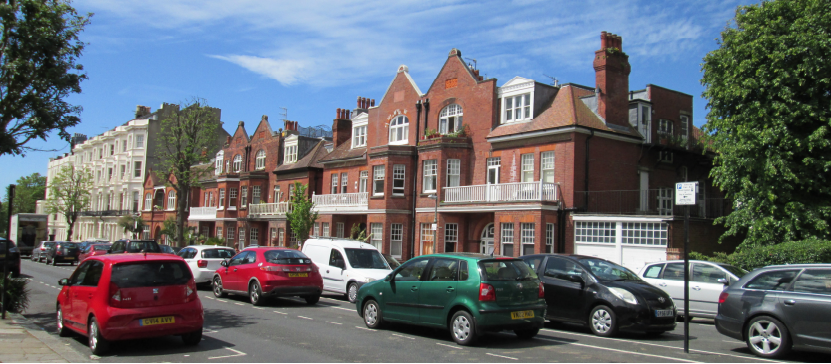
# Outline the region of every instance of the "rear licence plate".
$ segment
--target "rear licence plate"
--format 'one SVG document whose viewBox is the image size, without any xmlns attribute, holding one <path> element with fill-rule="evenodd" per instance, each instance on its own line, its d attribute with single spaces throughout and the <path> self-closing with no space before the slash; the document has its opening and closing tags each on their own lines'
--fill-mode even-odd
<svg viewBox="0 0 831 364">
<path fill-rule="evenodd" d="M 308 277 L 308 273 L 288 273 L 288 277 Z"/>
<path fill-rule="evenodd" d="M 655 310 L 655 316 L 658 317 L 670 317 L 674 316 L 674 311 L 670 309 L 671 310 Z"/>
<path fill-rule="evenodd" d="M 528 310 L 526 311 L 519 311 L 511 312 L 511 316 L 513 320 L 521 319 L 534 318 L 534 311 L 532 310 Z"/>
<path fill-rule="evenodd" d="M 73 260 L 76 258 L 72 257 L 66 257 L 63 259 L 68 260 Z"/>
<path fill-rule="evenodd" d="M 154 318 L 142 319 L 140 322 L 140 326 L 154 325 L 159 324 L 164 324 L 175 323 L 175 320 L 174 316 L 169 316 L 165 317 L 158 317 Z"/>
</svg>

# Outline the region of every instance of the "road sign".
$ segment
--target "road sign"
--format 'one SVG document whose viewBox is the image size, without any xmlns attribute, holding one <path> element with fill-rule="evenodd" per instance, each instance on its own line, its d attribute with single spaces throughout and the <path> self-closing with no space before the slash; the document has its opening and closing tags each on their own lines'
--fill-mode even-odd
<svg viewBox="0 0 831 364">
<path fill-rule="evenodd" d="M 698 186 L 698 182 L 684 182 L 682 183 L 676 183 L 676 187 L 675 202 L 676 205 L 695 205 L 696 203 Z"/>
</svg>

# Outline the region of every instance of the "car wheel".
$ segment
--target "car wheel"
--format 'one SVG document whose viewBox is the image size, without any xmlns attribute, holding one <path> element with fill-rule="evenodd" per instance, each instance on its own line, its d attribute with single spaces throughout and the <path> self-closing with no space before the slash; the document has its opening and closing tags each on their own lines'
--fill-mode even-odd
<svg viewBox="0 0 831 364">
<path fill-rule="evenodd" d="M 347 298 L 350 303 L 355 303 L 357 296 L 358 289 L 357 284 L 353 282 L 348 285 L 347 290 Z"/>
<path fill-rule="evenodd" d="M 67 337 L 71 335 L 71 330 L 64 326 L 62 310 L 60 305 L 57 305 L 56 322 L 58 335 L 61 337 Z"/>
<path fill-rule="evenodd" d="M 250 301 L 254 306 L 258 306 L 262 305 L 264 300 L 262 296 L 262 292 L 260 286 L 258 282 L 255 281 L 250 284 L 249 289 L 249 293 Z"/>
<path fill-rule="evenodd" d="M 212 284 L 215 297 L 219 298 L 223 298 L 227 296 L 227 293 L 224 292 L 221 278 L 219 277 L 215 277 Z"/>
<path fill-rule="evenodd" d="M 451 335 L 456 343 L 460 345 L 467 346 L 472 345 L 475 341 L 477 337 L 475 327 L 475 323 L 472 316 L 466 311 L 461 310 L 456 312 L 451 319 L 451 328 L 450 326 Z"/>
<path fill-rule="evenodd" d="M 368 300 L 364 306 L 363 312 L 363 316 L 365 323 L 368 328 L 374 329 L 378 329 L 382 327 L 384 323 L 383 319 L 383 315 L 379 305 L 376 301 L 372 300 Z"/>
<path fill-rule="evenodd" d="M 305 300 L 307 304 L 312 305 L 317 303 L 320 299 L 320 295 L 311 295 L 309 296 L 305 296 L 303 297 Z"/>
<path fill-rule="evenodd" d="M 200 343 L 202 339 L 202 329 L 200 329 L 200 330 L 189 333 L 182 335 L 182 339 L 184 343 L 184 345 L 188 346 L 192 346 L 196 345 Z"/>
<path fill-rule="evenodd" d="M 589 324 L 592 332 L 598 336 L 609 337 L 613 336 L 617 333 L 618 327 L 616 320 L 616 316 L 613 310 L 608 307 L 603 305 L 599 305 L 592 310 L 589 316 Z"/>
<path fill-rule="evenodd" d="M 525 340 L 529 340 L 536 336 L 539 333 L 540 329 L 538 328 L 530 328 L 532 329 L 528 329 L 514 330 L 515 334 L 521 339 Z"/>
<path fill-rule="evenodd" d="M 36 259 L 34 254 L 33 253 L 30 257 L 31 261 L 36 261 L 40 259 Z"/>
<path fill-rule="evenodd" d="M 785 325 L 779 321 L 769 316 L 759 316 L 750 321 L 746 330 L 746 342 L 749 349 L 757 356 L 768 358 L 779 358 L 785 355 L 791 349 L 789 333 Z"/>
<path fill-rule="evenodd" d="M 100 331 L 100 328 L 95 318 L 91 317 L 89 322 L 88 335 L 88 344 L 91 350 L 94 355 L 102 355 L 108 350 L 109 346 L 109 342 L 105 339 L 103 337 Z"/>
</svg>

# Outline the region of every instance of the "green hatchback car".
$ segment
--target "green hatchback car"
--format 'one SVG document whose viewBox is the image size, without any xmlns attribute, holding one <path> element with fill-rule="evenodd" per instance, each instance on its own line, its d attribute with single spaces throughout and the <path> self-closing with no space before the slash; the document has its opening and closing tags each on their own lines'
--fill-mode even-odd
<svg viewBox="0 0 831 364">
<path fill-rule="evenodd" d="M 397 322 L 449 329 L 454 340 L 461 345 L 472 345 L 479 336 L 488 331 L 513 330 L 521 339 L 529 339 L 535 336 L 543 326 L 546 306 L 542 284 L 534 272 L 521 259 L 469 253 L 450 253 L 419 256 L 408 261 L 397 268 L 384 279 L 367 283 L 360 288 L 356 301 L 356 308 L 368 328 L 378 329 L 386 322 Z"/>
</svg>

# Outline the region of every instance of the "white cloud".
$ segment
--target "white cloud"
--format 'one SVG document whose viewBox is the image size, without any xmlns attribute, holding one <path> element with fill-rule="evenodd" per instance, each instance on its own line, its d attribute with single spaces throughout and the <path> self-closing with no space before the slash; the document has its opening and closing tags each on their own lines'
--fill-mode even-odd
<svg viewBox="0 0 831 364">
<path fill-rule="evenodd" d="M 308 67 L 309 61 L 293 59 L 276 59 L 252 56 L 240 55 L 210 55 L 210 57 L 227 61 L 238 65 L 253 72 L 278 81 L 282 84 L 288 86 L 303 80 L 303 73 Z"/>
</svg>

